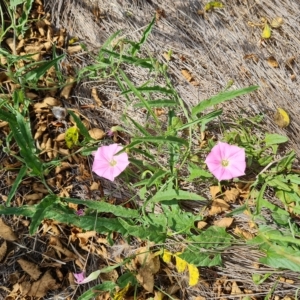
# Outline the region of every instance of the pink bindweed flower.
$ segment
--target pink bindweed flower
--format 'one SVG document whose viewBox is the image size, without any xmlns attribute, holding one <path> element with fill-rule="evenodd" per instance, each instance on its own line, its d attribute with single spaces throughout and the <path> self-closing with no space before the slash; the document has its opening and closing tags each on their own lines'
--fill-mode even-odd
<svg viewBox="0 0 300 300">
<path fill-rule="evenodd" d="M 94 161 L 92 167 L 92 171 L 96 173 L 96 174 L 109 180 L 114 181 L 115 177 L 116 177 L 124 171 L 129 164 L 128 155 L 124 152 L 118 155 L 114 155 L 124 148 L 116 144 L 112 144 L 108 146 L 103 146 L 99 147 L 94 156 Z"/>
<path fill-rule="evenodd" d="M 76 211 L 76 215 L 80 216 L 84 216 L 85 212 L 84 213 L 84 209 L 79 209 Z"/>
<path fill-rule="evenodd" d="M 209 170 L 219 181 L 224 180 L 229 180 L 233 178 L 245 175 L 246 164 L 245 153 L 244 149 L 234 145 L 229 145 L 228 143 L 220 142 L 213 147 L 211 151 L 208 155 L 205 161 L 207 165 Z"/>
<path fill-rule="evenodd" d="M 85 273 L 84 272 L 78 273 L 73 273 L 73 274 L 75 278 L 75 283 L 78 284 L 84 284 L 94 280 L 97 279 L 101 271 L 102 270 L 98 270 L 93 272 L 87 277 L 85 277 Z"/>
</svg>

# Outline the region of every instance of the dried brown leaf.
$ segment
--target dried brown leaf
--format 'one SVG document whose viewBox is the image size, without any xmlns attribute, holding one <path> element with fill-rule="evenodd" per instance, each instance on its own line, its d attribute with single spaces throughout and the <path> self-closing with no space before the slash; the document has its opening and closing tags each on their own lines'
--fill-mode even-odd
<svg viewBox="0 0 300 300">
<path fill-rule="evenodd" d="M 70 95 L 72 89 L 75 83 L 75 79 L 73 77 L 69 77 L 66 81 L 66 85 L 62 90 L 60 94 L 60 97 L 62 97 L 66 99 L 68 99 Z"/>
<path fill-rule="evenodd" d="M 222 199 L 215 199 L 212 203 L 212 205 L 209 211 L 209 215 L 213 215 L 220 214 L 222 212 L 229 210 L 230 207 L 227 202 Z"/>
<path fill-rule="evenodd" d="M 0 247 L 0 262 L 2 261 L 6 254 L 7 250 L 7 245 L 6 240 L 4 240 Z"/>
<path fill-rule="evenodd" d="M 24 259 L 20 259 L 16 261 L 20 264 L 20 265 L 23 271 L 27 273 L 29 275 L 35 280 L 37 280 L 40 276 L 42 273 L 39 268 L 36 264 L 28 261 Z"/>
<path fill-rule="evenodd" d="M 4 240 L 11 241 L 15 241 L 17 240 L 17 236 L 16 235 L 13 231 L 10 226 L 6 225 L 2 219 L 1 217 L 0 222 L 0 235 Z"/>
<path fill-rule="evenodd" d="M 214 224 L 215 226 L 228 228 L 229 227 L 230 227 L 234 219 L 232 218 L 225 217 L 225 218 L 220 219 L 215 221 Z"/>
<path fill-rule="evenodd" d="M 105 137 L 105 133 L 102 129 L 96 128 L 92 128 L 94 129 L 89 130 L 89 133 L 92 138 L 96 140 L 100 140 L 104 138 Z"/>
</svg>

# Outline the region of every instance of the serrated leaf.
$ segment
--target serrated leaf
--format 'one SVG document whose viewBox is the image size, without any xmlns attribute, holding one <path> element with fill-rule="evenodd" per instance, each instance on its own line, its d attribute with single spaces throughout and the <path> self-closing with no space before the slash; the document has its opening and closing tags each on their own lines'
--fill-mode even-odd
<svg viewBox="0 0 300 300">
<path fill-rule="evenodd" d="M 97 210 L 100 213 L 111 213 L 115 215 L 116 216 L 124 217 L 125 218 L 139 218 L 139 213 L 137 210 L 125 208 L 125 207 L 114 205 L 107 202 L 101 201 L 88 200 L 84 200 L 72 198 L 61 198 L 61 201 L 64 201 L 75 204 L 81 204 L 93 209 Z"/>
</svg>

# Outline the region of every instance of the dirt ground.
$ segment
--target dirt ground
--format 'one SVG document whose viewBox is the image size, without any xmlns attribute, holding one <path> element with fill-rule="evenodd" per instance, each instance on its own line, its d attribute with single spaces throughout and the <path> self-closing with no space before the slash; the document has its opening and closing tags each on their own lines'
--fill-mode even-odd
<svg viewBox="0 0 300 300">
<path fill-rule="evenodd" d="M 262 125 L 267 132 L 286 134 L 290 139 L 290 146 L 300 155 L 300 146 L 298 142 L 300 123 L 298 116 L 300 109 L 298 104 L 300 92 L 299 84 L 300 62 L 299 57 L 300 41 L 299 37 L 300 3 L 296 0 L 232 0 L 224 1 L 225 7 L 203 14 L 203 8 L 207 1 L 179 0 L 131 0 L 45 0 L 45 10 L 51 14 L 52 22 L 57 28 L 65 28 L 70 37 L 78 37 L 81 42 L 85 43 L 90 51 L 96 53 L 107 38 L 118 30 L 122 30 L 122 36 L 134 40 L 139 40 L 143 31 L 155 14 L 157 18 L 156 25 L 143 48 L 144 53 L 165 62 L 164 52 L 173 51 L 172 60 L 168 63 L 170 76 L 174 85 L 188 108 L 222 91 L 231 80 L 235 89 L 257 84 L 261 88 L 256 92 L 224 104 L 225 117 L 228 121 L 239 116 L 253 116 L 262 113 L 265 117 Z M 238 245 L 227 250 L 223 255 L 224 263 L 223 267 L 201 268 L 201 281 L 197 287 L 181 286 L 183 300 L 188 299 L 198 300 L 207 299 L 264 299 L 281 300 L 296 299 L 295 294 L 299 286 L 299 274 L 291 271 L 278 271 L 268 267 L 257 269 L 254 264 L 263 254 L 244 245 Z M 91 95 L 91 87 L 96 87 L 102 101 L 106 102 L 101 112 L 85 111 L 87 117 L 105 131 L 118 121 L 125 106 L 115 82 L 96 80 L 78 84 L 73 95 L 75 101 L 71 105 L 93 101 Z M 24 236 L 23 245 L 15 250 L 18 256 L 26 254 L 31 256 L 31 249 L 37 249 L 42 253 L 46 247 L 37 237 Z M 280 28 L 273 29 L 271 39 L 261 40 L 262 18 L 270 20 L 280 16 L 284 22 Z M 291 125 L 283 130 L 273 121 L 277 108 L 283 108 L 290 114 Z M 128 68 L 127 73 L 137 87 L 148 79 L 147 71 Z M 15 265 L 15 258 L 9 257 L 7 261 L 10 268 L 1 270 L 2 285 Z M 249 298 L 242 298 L 231 293 L 234 284 L 238 284 L 238 288 L 249 291 Z M 68 292 L 72 294 L 64 285 L 65 291 L 60 290 L 45 299 L 67 299 Z M 259 286 L 254 284 L 252 274 L 264 275 L 268 273 L 273 274 Z M 86 57 L 76 56 L 69 59 L 79 68 L 87 65 Z M 181 70 L 188 70 L 196 84 L 190 84 L 182 74 Z M 218 289 L 229 290 L 227 297 L 218 296 Z M 114 194 L 123 192 L 121 186 L 114 186 Z M 76 295 L 82 294 L 87 287 L 80 286 Z M 112 191 L 112 187 L 103 182 L 104 190 Z M 236 220 L 242 224 L 245 220 L 238 216 Z M 130 107 L 127 114 L 137 114 Z M 265 298 L 269 292 L 276 296 Z M 118 109 L 111 109 L 112 105 Z M 141 124 L 145 121 L 141 117 Z"/>
<path fill-rule="evenodd" d="M 300 42 L 298 33 L 299 23 L 300 2 L 295 0 L 230 0 L 224 2 L 225 8 L 204 14 L 200 13 L 207 1 L 181 0 L 177 1 L 169 0 L 113 0 L 109 1 L 93 0 L 76 1 L 68 0 L 49 0 L 44 2 L 46 10 L 50 12 L 55 26 L 66 28 L 70 36 L 77 36 L 95 52 L 109 36 L 119 30 L 127 37 L 136 40 L 140 38 L 142 32 L 155 13 L 160 17 L 145 47 L 150 54 L 163 60 L 163 52 L 173 50 L 173 59 L 169 64 L 169 70 L 176 87 L 187 106 L 192 106 L 225 88 L 230 79 L 234 81 L 233 87 L 238 88 L 254 85 L 260 85 L 259 91 L 248 96 L 237 99 L 224 106 L 230 117 L 242 115 L 251 116 L 257 114 L 265 114 L 265 127 L 267 131 L 286 134 L 291 139 L 291 147 L 300 155 L 299 135 L 300 121 L 298 117 L 300 110 L 298 103 L 300 94 L 299 79 L 299 56 Z M 285 23 L 279 28 L 272 29 L 272 39 L 261 41 L 262 28 L 258 26 L 264 17 L 270 21 L 276 17 L 281 17 Z M 291 125 L 284 131 L 274 123 L 273 116 L 278 107 L 285 109 L 291 116 Z M 112 99 L 112 86 L 97 85 L 105 99 Z M 181 74 L 182 69 L 188 70 L 198 85 L 193 87 Z M 131 80 L 141 84 L 147 75 L 133 71 Z"/>
</svg>

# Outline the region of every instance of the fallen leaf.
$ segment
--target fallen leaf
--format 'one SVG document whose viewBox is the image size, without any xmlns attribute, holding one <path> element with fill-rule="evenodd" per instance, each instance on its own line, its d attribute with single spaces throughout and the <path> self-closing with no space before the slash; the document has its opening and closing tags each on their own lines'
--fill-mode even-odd
<svg viewBox="0 0 300 300">
<path fill-rule="evenodd" d="M 203 229 L 206 225 L 207 226 L 208 223 L 203 221 L 199 221 L 197 224 L 197 228 L 199 229 Z"/>
<path fill-rule="evenodd" d="M 267 22 L 266 22 L 263 30 L 261 36 L 263 39 L 269 39 L 271 36 L 271 28 Z"/>
<path fill-rule="evenodd" d="M 188 70 L 184 69 L 182 70 L 181 71 L 181 72 L 185 79 L 189 82 L 190 82 L 194 79 L 193 78 L 191 74 Z"/>
<path fill-rule="evenodd" d="M 224 199 L 226 202 L 230 202 L 232 203 L 236 202 L 236 201 L 239 197 L 240 194 L 239 190 L 235 188 L 231 188 L 231 189 L 225 191 L 224 195 Z"/>
<path fill-rule="evenodd" d="M 1 218 L 0 221 L 0 235 L 4 240 L 11 241 L 15 241 L 17 240 L 17 236 L 16 235 L 13 231 L 10 226 L 6 225 Z"/>
<path fill-rule="evenodd" d="M 234 219 L 232 218 L 228 218 L 227 217 L 214 221 L 214 225 L 219 227 L 223 227 L 227 228 L 230 227 Z"/>
<path fill-rule="evenodd" d="M 229 210 L 230 206 L 229 205 L 225 200 L 221 199 L 215 199 L 212 203 L 212 205 L 209 211 L 209 215 L 213 215 L 220 214 L 222 212 Z"/>
<path fill-rule="evenodd" d="M 281 17 L 276 17 L 272 19 L 271 24 L 270 24 L 272 28 L 278 28 L 282 26 L 284 22 L 283 18 Z"/>
<path fill-rule="evenodd" d="M 40 276 L 42 273 L 39 268 L 36 264 L 23 259 L 16 260 L 20 265 L 23 271 L 30 275 L 34 280 L 37 280 Z"/>
<path fill-rule="evenodd" d="M 277 68 L 279 67 L 279 65 L 276 59 L 272 56 L 268 58 L 267 61 L 267 62 L 270 67 Z"/>
<path fill-rule="evenodd" d="M 95 101 L 98 107 L 101 107 L 103 104 L 97 93 L 97 89 L 96 88 L 92 88 L 91 95 L 92 97 Z"/>
<path fill-rule="evenodd" d="M 105 137 L 105 133 L 102 129 L 96 128 L 94 128 L 88 131 L 92 139 L 93 138 L 95 140 L 100 140 L 104 138 Z"/>
<path fill-rule="evenodd" d="M 68 99 L 70 95 L 72 89 L 75 83 L 75 78 L 71 77 L 70 77 L 66 80 L 66 84 L 62 90 L 60 94 L 60 97 L 62 97 L 66 99 Z"/>
<path fill-rule="evenodd" d="M 6 254 L 7 250 L 7 245 L 6 240 L 4 240 L 0 247 L 0 262 L 2 261 Z"/>
<path fill-rule="evenodd" d="M 231 295 L 242 294 L 243 294 L 241 290 L 238 286 L 236 282 L 234 280 L 232 284 Z"/>
<path fill-rule="evenodd" d="M 221 191 L 219 186 L 210 186 L 210 193 L 212 197 L 212 199 L 214 199 L 218 193 L 222 192 Z"/>
<path fill-rule="evenodd" d="M 274 121 L 280 128 L 284 128 L 290 125 L 290 119 L 288 114 L 284 109 L 280 108 L 278 108 L 277 111 L 274 116 Z"/>
</svg>

